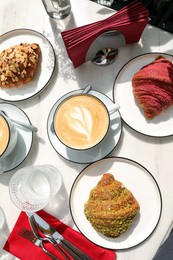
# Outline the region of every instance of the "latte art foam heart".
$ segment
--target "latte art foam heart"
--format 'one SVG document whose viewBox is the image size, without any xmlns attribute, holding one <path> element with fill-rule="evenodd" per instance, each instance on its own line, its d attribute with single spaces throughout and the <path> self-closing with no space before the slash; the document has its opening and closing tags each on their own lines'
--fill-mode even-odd
<svg viewBox="0 0 173 260">
<path fill-rule="evenodd" d="M 87 149 L 94 146 L 102 140 L 106 133 L 108 129 L 109 121 L 109 116 L 106 108 L 100 100 L 93 96 L 86 94 L 79 95 L 73 96 L 72 97 L 63 102 L 57 110 L 55 114 L 54 121 L 54 125 L 55 131 L 58 137 L 63 143 L 69 147 L 76 149 Z"/>
<path fill-rule="evenodd" d="M 93 121 L 92 115 L 89 110 L 85 107 L 81 105 L 79 106 L 75 106 L 69 115 L 69 119 L 68 124 L 69 122 L 69 127 L 70 127 L 77 132 L 86 136 L 86 137 L 89 141 L 91 138 L 92 129 Z"/>
<path fill-rule="evenodd" d="M 2 155 L 6 148 L 8 144 L 9 136 L 9 131 L 7 123 L 3 117 L 3 116 L 0 115 L 0 156 Z"/>
</svg>

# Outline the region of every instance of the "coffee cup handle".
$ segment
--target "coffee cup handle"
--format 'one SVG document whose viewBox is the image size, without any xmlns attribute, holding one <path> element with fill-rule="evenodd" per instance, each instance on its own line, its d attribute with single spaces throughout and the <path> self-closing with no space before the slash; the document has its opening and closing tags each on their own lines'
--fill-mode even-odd
<svg viewBox="0 0 173 260">
<path fill-rule="evenodd" d="M 119 111 L 120 105 L 117 103 L 116 103 L 112 104 L 112 105 L 108 107 L 108 110 L 110 115 L 117 111 L 118 109 Z"/>
<path fill-rule="evenodd" d="M 2 174 L 4 172 L 3 161 L 0 161 L 0 174 Z"/>
</svg>

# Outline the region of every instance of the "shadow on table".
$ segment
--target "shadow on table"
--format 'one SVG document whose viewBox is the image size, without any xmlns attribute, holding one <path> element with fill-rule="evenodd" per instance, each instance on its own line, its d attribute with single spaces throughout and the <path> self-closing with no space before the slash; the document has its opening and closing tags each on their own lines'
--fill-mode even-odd
<svg viewBox="0 0 173 260">
<path fill-rule="evenodd" d="M 0 259 L 3 260 L 13 260 L 17 259 L 15 257 L 4 250 L 3 251 L 3 247 L 10 233 L 9 228 L 8 228 L 6 220 L 4 220 L 4 222 L 2 226 L 2 228 L 0 228 Z"/>
<path fill-rule="evenodd" d="M 44 209 L 47 212 L 61 221 L 66 224 L 70 226 L 74 225 L 73 224 L 70 214 L 69 205 L 69 200 L 68 195 L 66 189 L 64 185 L 64 183 L 62 183 L 62 185 L 60 189 L 55 196 Z"/>
</svg>

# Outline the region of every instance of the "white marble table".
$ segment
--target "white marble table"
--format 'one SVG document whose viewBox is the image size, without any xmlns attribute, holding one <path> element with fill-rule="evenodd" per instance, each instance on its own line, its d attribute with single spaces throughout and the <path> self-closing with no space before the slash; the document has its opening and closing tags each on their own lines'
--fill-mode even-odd
<svg viewBox="0 0 173 260">
<path fill-rule="evenodd" d="M 70 162 L 59 155 L 52 147 L 48 139 L 46 125 L 49 112 L 56 100 L 68 92 L 77 89 L 83 88 L 90 83 L 96 90 L 101 91 L 112 98 L 112 89 L 114 80 L 121 67 L 130 59 L 140 54 L 155 51 L 173 54 L 173 39 L 172 34 L 153 27 L 149 25 L 145 29 L 142 35 L 140 42 L 136 44 L 127 45 L 119 49 L 119 55 L 117 61 L 111 65 L 106 67 L 99 67 L 91 63 L 84 64 L 75 70 L 68 58 L 60 35 L 60 31 L 66 28 L 71 28 L 89 23 L 105 18 L 110 15 L 113 11 L 101 6 L 87 0 L 71 0 L 72 4 L 72 15 L 71 19 L 67 25 L 61 24 L 57 21 L 50 20 L 46 13 L 41 1 L 27 0 L 17 1 L 11 0 L 1 1 L 0 30 L 0 35 L 13 29 L 24 28 L 33 29 L 45 35 L 50 41 L 54 47 L 57 59 L 57 66 L 53 78 L 45 90 L 38 95 L 25 101 L 13 102 L 26 112 L 32 123 L 38 127 L 38 133 L 34 135 L 34 141 L 30 152 L 26 160 L 16 169 L 1 175 L 0 178 L 0 205 L 4 211 L 6 220 L 6 224 L 5 228 L 1 234 L 1 247 L 15 223 L 20 212 L 13 204 L 10 199 L 8 191 L 8 185 L 11 177 L 16 170 L 28 165 L 51 164 L 57 167 L 62 173 L 67 198 L 74 180 L 78 174 L 86 165 Z M 152 235 L 143 243 L 129 250 L 117 251 L 118 260 L 150 260 L 165 237 L 171 225 L 173 218 L 173 198 L 172 194 L 173 176 L 173 166 L 172 162 L 173 146 L 172 137 L 160 138 L 147 137 L 135 132 L 123 123 L 122 135 L 121 140 L 117 146 L 110 155 L 126 157 L 135 160 L 145 166 L 153 175 L 156 179 L 160 187 L 163 201 L 163 208 L 161 218 L 158 226 Z M 63 215 L 65 211 L 57 212 L 52 208 L 47 208 L 47 211 L 58 217 L 69 225 L 73 226 L 69 214 Z M 0 248 L 0 259 L 11 259 L 9 254 L 6 255 Z M 64 205 L 68 206 L 68 198 Z"/>
</svg>

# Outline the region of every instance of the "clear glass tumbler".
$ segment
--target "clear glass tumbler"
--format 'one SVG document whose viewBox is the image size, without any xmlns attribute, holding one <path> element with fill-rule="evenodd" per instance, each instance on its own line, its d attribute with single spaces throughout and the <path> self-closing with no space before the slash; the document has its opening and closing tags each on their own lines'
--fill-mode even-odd
<svg viewBox="0 0 173 260">
<path fill-rule="evenodd" d="M 112 3 L 113 5 L 114 0 L 95 0 L 95 2 L 97 2 L 99 4 L 107 6 L 107 7 L 111 7 Z"/>
<path fill-rule="evenodd" d="M 25 167 L 17 171 L 13 176 L 10 181 L 9 186 L 10 197 L 14 203 L 20 210 L 25 211 L 35 212 L 41 209 L 43 209 L 56 194 L 60 188 L 62 183 L 62 178 L 60 173 L 58 169 L 51 165 L 43 165 L 41 166 L 31 166 Z"/>
<path fill-rule="evenodd" d="M 46 11 L 51 18 L 56 19 L 64 19 L 69 15 L 71 11 L 71 7 L 70 0 L 42 0 L 42 2 L 44 6 Z"/>
</svg>

